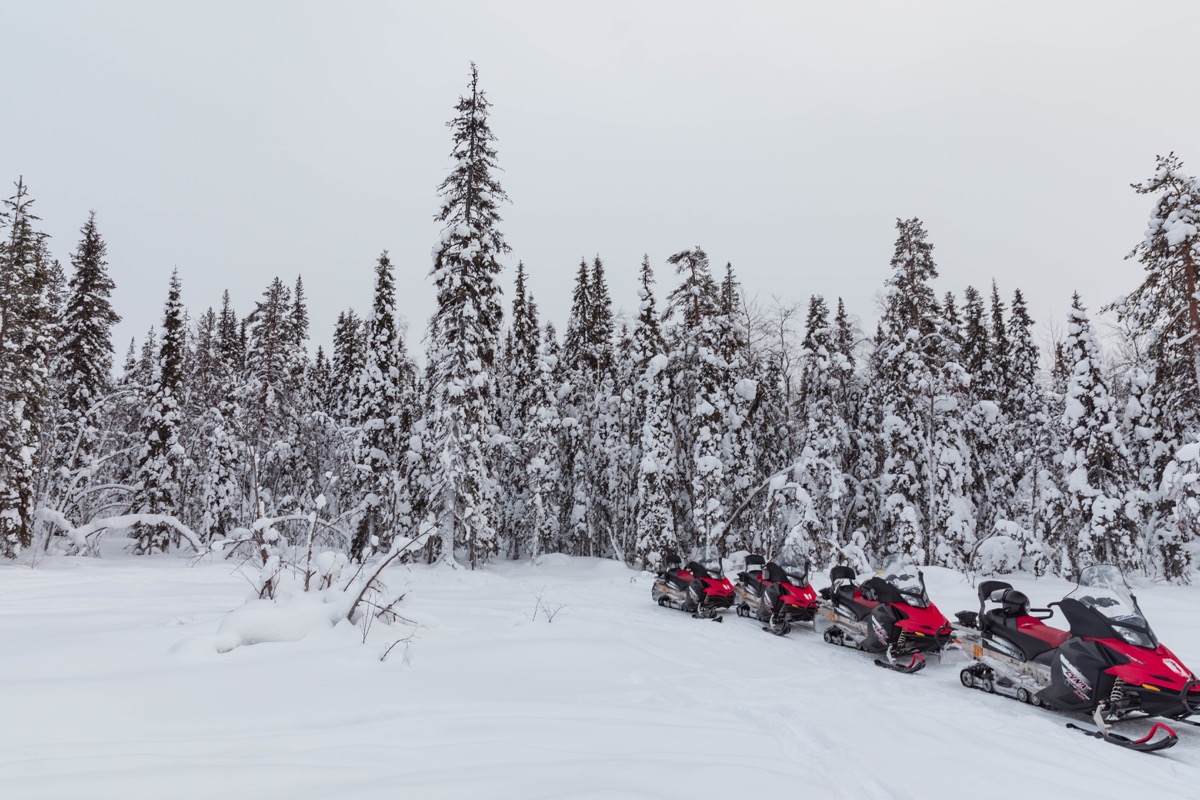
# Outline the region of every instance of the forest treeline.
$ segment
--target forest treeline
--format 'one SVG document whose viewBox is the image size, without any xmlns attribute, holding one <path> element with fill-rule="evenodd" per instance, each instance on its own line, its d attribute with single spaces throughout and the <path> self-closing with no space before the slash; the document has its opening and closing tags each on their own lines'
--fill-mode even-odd
<svg viewBox="0 0 1200 800">
<path fill-rule="evenodd" d="M 162 321 L 114 365 L 112 282 L 96 215 L 87 218 L 67 269 L 53 258 L 23 179 L 0 215 L 0 550 L 10 559 L 32 548 L 86 553 L 106 531 L 129 531 L 139 554 L 220 543 L 272 568 L 299 541 L 361 561 L 416 538 L 412 557 L 470 564 L 556 552 L 607 557 L 653 568 L 667 552 L 710 557 L 747 549 L 782 558 L 868 565 L 897 550 L 929 565 L 1069 575 L 1082 565 L 1106 561 L 1155 578 L 1186 579 L 1197 556 L 1200 510 L 1200 323 L 1196 265 L 1200 250 L 1200 186 L 1173 154 L 1159 158 L 1152 178 L 1133 188 L 1148 197 L 1150 226 L 1131 252 L 1131 294 L 1109 306 L 1121 330 L 1119 358 L 1104 357 L 1087 310 L 1076 294 L 1061 340 L 1042 358 L 1021 290 L 1002 293 L 996 284 L 938 295 L 932 238 L 919 219 L 899 219 L 876 329 L 861 331 L 840 299 L 758 307 L 748 302 L 731 264 L 715 268 L 701 247 L 684 248 L 659 265 L 641 262 L 636 317 L 617 317 L 600 256 L 579 262 L 566 330 L 544 322 L 520 261 L 510 302 L 503 302 L 499 276 L 509 251 L 501 231 L 501 189 L 486 97 L 474 71 L 451 121 L 452 167 L 438 191 L 443 229 L 431 273 L 438 294 L 420 366 L 396 319 L 394 270 L 385 250 L 374 265 L 374 306 L 339 314 L 332 343 L 312 343 L 303 281 L 275 278 L 244 315 L 226 292 L 221 308 L 189 316 L 179 275 L 171 275 Z"/>
</svg>

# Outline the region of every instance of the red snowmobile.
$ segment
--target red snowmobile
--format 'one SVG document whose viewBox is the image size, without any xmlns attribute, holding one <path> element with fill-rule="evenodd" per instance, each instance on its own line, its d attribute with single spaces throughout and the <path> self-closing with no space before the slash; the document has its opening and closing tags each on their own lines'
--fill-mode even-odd
<svg viewBox="0 0 1200 800">
<path fill-rule="evenodd" d="M 828 643 L 851 647 L 884 656 L 875 660 L 876 665 L 907 673 L 917 672 L 925 666 L 924 654 L 937 653 L 951 643 L 953 630 L 948 620 L 929 599 L 921 571 L 905 558 L 892 555 L 885 560 L 881 574 L 856 586 L 854 570 L 846 566 L 834 566 L 830 572 L 831 586 L 820 591 L 824 600 L 816 616 L 816 627 Z"/>
<path fill-rule="evenodd" d="M 1068 723 L 1068 727 L 1113 744 L 1139 751 L 1157 751 L 1175 745 L 1178 735 L 1167 724 L 1156 722 L 1145 735 L 1134 740 L 1112 731 L 1112 724 L 1127 718 L 1161 717 L 1197 725 L 1183 718 L 1200 713 L 1200 682 L 1166 646 L 1157 641 L 1119 569 L 1108 564 L 1083 569 L 1076 588 L 1061 601 L 1050 603 L 1047 609 L 1030 609 L 1028 597 L 1003 581 L 985 581 L 979 585 L 980 612 L 958 612 L 960 638 L 967 652 L 977 660 L 959 674 L 963 685 L 1056 710 L 1091 713 L 1095 730 Z M 1070 629 L 1065 631 L 1043 623 L 1052 616 L 1057 605 Z"/>
<path fill-rule="evenodd" d="M 735 588 L 738 616 L 753 617 L 764 623 L 763 630 L 780 636 L 790 632 L 793 622 L 811 622 L 819 605 L 817 595 L 808 580 L 809 564 L 806 559 L 801 568 L 788 568 L 773 562 L 766 562 L 761 555 L 750 555 L 746 557 L 744 571 L 739 574 Z"/>
<path fill-rule="evenodd" d="M 675 608 L 691 613 L 693 617 L 723 621 L 719 610 L 731 607 L 734 600 L 734 589 L 730 581 L 723 575 L 720 563 L 707 567 L 693 560 L 684 567 L 680 567 L 681 560 L 678 555 L 670 554 L 663 559 L 664 570 L 658 574 L 652 587 L 652 599 L 661 606 Z"/>
</svg>

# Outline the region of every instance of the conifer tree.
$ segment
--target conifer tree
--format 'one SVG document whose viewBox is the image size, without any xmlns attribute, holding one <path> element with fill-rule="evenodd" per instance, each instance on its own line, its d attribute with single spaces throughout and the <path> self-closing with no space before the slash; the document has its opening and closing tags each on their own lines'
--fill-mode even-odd
<svg viewBox="0 0 1200 800">
<path fill-rule="evenodd" d="M 472 63 L 469 93 L 456 105 L 457 116 L 448 124 L 453 133 L 453 168 L 438 190 L 443 204 L 436 219 L 444 224 L 432 271 L 437 291 L 437 309 L 430 323 L 429 350 L 431 406 L 428 426 L 435 472 L 430 499 L 441 535 L 441 558 L 452 559 L 456 545 L 465 547 L 472 569 L 498 551 L 493 519 L 495 490 L 494 465 L 491 441 L 496 423 L 493 368 L 496 360 L 502 318 L 496 276 L 502 267 L 497 259 L 509 250 L 499 229 L 498 203 L 508 199 L 492 172 L 497 169 L 494 137 L 488 124 L 489 101 L 478 85 L 478 72 Z"/>
<path fill-rule="evenodd" d="M 183 455 L 178 439 L 180 425 L 179 402 L 182 385 L 182 358 L 185 342 L 184 310 L 180 296 L 180 283 L 177 270 L 172 272 L 164 314 L 162 339 L 150 386 L 149 402 L 143 415 L 144 442 L 138 461 L 138 484 L 133 506 L 134 513 L 153 515 L 175 515 L 179 501 L 181 464 Z M 171 528 L 163 522 L 144 522 L 134 526 L 135 552 L 142 554 L 165 551 L 169 547 Z"/>
<path fill-rule="evenodd" d="M 35 461 L 41 435 L 48 381 L 48 357 L 52 351 L 56 321 L 54 317 L 54 273 L 44 245 L 46 236 L 33 228 L 38 219 L 32 212 L 32 202 L 22 178 L 17 181 L 15 194 L 6 200 L 0 216 L 0 231 L 7 226 L 7 234 L 0 237 L 0 554 L 11 558 L 32 544 L 34 527 Z"/>
<path fill-rule="evenodd" d="M 922 561 L 928 552 L 932 505 L 930 456 L 936 398 L 943 388 L 939 357 L 944 329 L 940 324 L 937 301 L 929 282 L 938 275 L 924 226 L 919 219 L 897 220 L 898 235 L 891 264 L 893 272 L 886 284 L 885 305 L 872 366 L 873 376 L 865 423 L 870 431 L 879 431 L 874 444 L 881 465 L 874 495 L 879 506 L 875 549 L 880 552 L 901 551 Z"/>
<path fill-rule="evenodd" d="M 355 402 L 350 417 L 356 436 L 353 454 L 354 468 L 353 477 L 354 505 L 359 511 L 350 557 L 360 560 L 376 549 L 388 552 L 396 525 L 395 501 L 400 434 L 397 413 L 401 393 L 399 383 L 402 370 L 395 315 L 395 291 L 392 265 L 385 249 L 376 262 L 372 316 L 367 321 L 367 345 L 363 367 L 359 374 L 354 393 Z"/>
<path fill-rule="evenodd" d="M 689 549 L 697 547 L 710 554 L 724 555 L 726 479 L 721 456 L 728 406 L 728 366 L 722 356 L 720 291 L 711 274 L 707 255 L 700 247 L 676 253 L 668 259 L 683 280 L 670 296 L 671 308 L 678 316 L 680 326 L 670 359 L 674 370 L 676 436 L 680 449 L 688 458 L 680 460 L 680 487 L 686 491 L 676 513 L 693 533 L 679 544 Z"/>
<path fill-rule="evenodd" d="M 799 543 L 798 531 L 803 529 L 805 549 L 817 562 L 826 563 L 834 552 L 840 550 L 848 541 L 841 527 L 847 496 L 845 471 L 850 435 L 845 406 L 840 400 L 844 363 L 840 359 L 826 301 L 818 294 L 810 298 L 806 321 L 806 332 L 801 351 L 801 366 L 799 415 L 804 424 L 802 448 L 793 468 L 792 478 L 802 491 L 799 495 L 808 507 L 800 509 L 791 538 Z"/>
<path fill-rule="evenodd" d="M 680 552 L 681 547 L 675 529 L 671 488 L 675 475 L 675 451 L 671 407 L 671 375 L 666 354 L 653 354 L 649 359 L 641 379 L 645 410 L 640 441 L 640 458 L 638 466 L 636 528 L 636 558 L 644 568 L 653 570 L 661 566 L 664 555 Z"/>
<path fill-rule="evenodd" d="M 93 211 L 81 230 L 82 237 L 71 260 L 74 270 L 70 280 L 62 336 L 57 345 L 56 369 L 64 417 L 60 437 L 60 464 L 69 468 L 88 464 L 95 455 L 102 410 L 99 402 L 111 387 L 113 361 L 112 326 L 121 320 L 108 300 L 115 285 L 107 273 L 106 246 L 98 231 Z"/>
<path fill-rule="evenodd" d="M 1132 187 L 1140 194 L 1152 195 L 1155 201 L 1143 241 L 1126 257 L 1140 261 L 1144 270 L 1143 282 L 1132 294 L 1114 304 L 1120 318 L 1135 336 L 1143 337 L 1151 369 L 1137 399 L 1144 418 L 1138 432 L 1143 440 L 1141 468 L 1144 500 L 1152 524 L 1145 534 L 1154 539 L 1155 557 L 1163 574 L 1174 579 L 1185 575 L 1191 560 L 1186 542 L 1195 537 L 1195 493 L 1177 491 L 1189 484 L 1176 478 L 1189 473 L 1185 463 L 1174 458 L 1179 451 L 1200 438 L 1200 182 L 1185 173 L 1180 159 L 1173 153 L 1158 158 L 1154 176 Z"/>
<path fill-rule="evenodd" d="M 331 381 L 334 398 L 333 403 L 334 414 L 339 420 L 344 422 L 352 409 L 355 387 L 365 361 L 365 339 L 362 335 L 362 324 L 354 310 L 350 309 L 340 313 L 336 321 L 331 362 Z"/>
<path fill-rule="evenodd" d="M 1132 478 L 1115 403 L 1104 376 L 1100 355 L 1084 308 L 1077 293 L 1069 313 L 1067 349 L 1073 364 L 1066 390 L 1063 424 L 1068 432 L 1061 460 L 1067 486 L 1068 524 L 1062 542 L 1062 574 L 1068 574 L 1090 563 L 1114 563 L 1125 569 L 1140 568 L 1141 562 L 1136 527 L 1125 511 Z"/>
<path fill-rule="evenodd" d="M 526 424 L 522 429 L 523 438 L 521 450 L 525 455 L 526 484 L 527 488 L 524 515 L 528 524 L 519 528 L 528 538 L 525 546 L 530 554 L 535 557 L 544 553 L 556 551 L 560 517 L 558 485 L 559 479 L 558 427 L 560 423 L 557 406 L 555 377 L 554 328 L 548 324 L 545 341 L 538 348 L 536 370 L 528 390 Z"/>
</svg>

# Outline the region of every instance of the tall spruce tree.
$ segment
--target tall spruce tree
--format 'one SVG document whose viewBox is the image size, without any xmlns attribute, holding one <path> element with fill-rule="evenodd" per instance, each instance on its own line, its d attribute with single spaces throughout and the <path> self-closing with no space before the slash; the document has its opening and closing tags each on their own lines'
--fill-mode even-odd
<svg viewBox="0 0 1200 800">
<path fill-rule="evenodd" d="M 63 406 L 63 426 L 60 432 L 60 465 L 70 469 L 88 464 L 94 457 L 102 411 L 98 403 L 111 388 L 113 361 L 112 328 L 121 318 L 113 309 L 109 298 L 115 285 L 107 272 L 106 245 L 99 233 L 93 211 L 81 230 L 82 237 L 71 260 L 74 270 L 70 280 L 61 338 L 57 348 L 56 369 Z"/>
<path fill-rule="evenodd" d="M 496 278 L 501 268 L 498 258 L 510 250 L 499 229 L 498 204 L 508 199 L 493 173 L 497 168 L 494 136 L 488 124 L 489 102 L 478 84 L 478 71 L 472 63 L 469 93 L 458 100 L 456 117 L 448 124 L 453 134 L 453 168 L 438 189 L 443 204 L 436 218 L 444 227 L 431 272 L 437 289 L 437 309 L 431 321 L 428 339 L 432 402 L 428 424 L 435 467 L 430 504 L 440 532 L 440 558 L 453 559 L 455 546 L 464 546 L 472 569 L 489 559 L 498 549 L 493 518 L 495 493 L 494 462 L 491 441 L 496 423 L 493 368 L 496 360 L 502 317 Z"/>
<path fill-rule="evenodd" d="M 875 444 L 880 464 L 874 499 L 879 504 L 874 549 L 879 553 L 896 550 L 923 560 L 929 551 L 933 493 L 930 485 L 933 475 L 929 461 L 938 396 L 944 391 L 940 359 L 944 329 L 940 324 L 938 302 L 929 282 L 938 275 L 925 227 L 919 219 L 897 220 L 898 233 L 891 265 L 893 271 L 885 286 L 885 306 L 872 365 L 871 395 L 868 399 L 869 418 L 865 420 L 868 430 L 878 432 Z"/>
<path fill-rule="evenodd" d="M 48 358 L 52 350 L 57 321 L 54 317 L 54 272 L 45 247 L 46 235 L 35 230 L 36 218 L 24 179 L 17 180 L 15 194 L 5 200 L 0 216 L 0 231 L 6 225 L 8 234 L 0 237 L 0 554 L 11 558 L 32 544 L 34 523 L 35 462 L 41 434 L 48 383 Z"/>
<path fill-rule="evenodd" d="M 401 394 L 400 380 L 403 368 L 395 315 L 395 286 L 392 265 L 385 249 L 376 262 L 372 316 L 367 320 L 367 345 L 364 363 L 355 386 L 355 404 L 350 416 L 356 435 L 353 453 L 355 505 L 359 510 L 350 557 L 360 560 L 376 550 L 389 551 L 396 531 L 396 507 L 398 451 L 401 440 L 397 413 Z"/>
<path fill-rule="evenodd" d="M 1191 562 L 1187 543 L 1196 536 L 1195 489 L 1176 478 L 1190 472 L 1186 464 L 1175 457 L 1184 447 L 1200 439 L 1200 182 L 1185 173 L 1180 159 L 1172 153 L 1158 157 L 1155 174 L 1147 181 L 1132 186 L 1140 194 L 1152 195 L 1155 201 L 1143 241 L 1126 257 L 1140 261 L 1144 270 L 1143 282 L 1132 294 L 1114 304 L 1119 316 L 1134 336 L 1143 337 L 1150 368 L 1136 400 L 1143 417 L 1137 431 L 1142 457 L 1139 471 L 1149 525 L 1145 535 L 1153 540 L 1154 558 L 1161 573 L 1170 578 L 1184 577 Z"/>
<path fill-rule="evenodd" d="M 726 467 L 721 458 L 728 406 L 728 365 L 722 355 L 720 290 L 712 276 L 707 255 L 700 247 L 676 253 L 667 260 L 683 280 L 670 296 L 671 307 L 679 323 L 670 359 L 673 372 L 676 435 L 681 453 L 687 454 L 675 464 L 680 471 L 679 487 L 682 491 L 677 503 L 677 518 L 686 519 L 685 529 L 689 533 L 679 542 L 683 547 L 723 556 L 725 543 L 723 535 L 726 517 Z"/>
<path fill-rule="evenodd" d="M 164 313 L 162 339 L 150 386 L 149 398 L 143 417 L 144 442 L 138 461 L 138 484 L 132 507 L 135 513 L 151 515 L 175 515 L 179 500 L 182 459 L 184 454 L 179 444 L 180 412 L 179 399 L 182 387 L 182 359 L 186 343 L 185 314 L 180 295 L 181 288 L 177 270 L 172 272 Z M 133 529 L 136 541 L 135 552 L 142 554 L 165 551 L 171 541 L 171 527 L 162 522 L 140 522 Z"/>
<path fill-rule="evenodd" d="M 1068 317 L 1067 351 L 1073 365 L 1066 387 L 1063 420 L 1067 433 L 1061 461 L 1067 488 L 1067 525 L 1061 540 L 1061 574 L 1069 574 L 1090 563 L 1114 563 L 1125 569 L 1136 569 L 1143 566 L 1135 522 L 1125 513 L 1132 478 L 1115 402 L 1104 376 L 1104 369 L 1088 317 L 1079 297 L 1076 293 Z"/>
</svg>

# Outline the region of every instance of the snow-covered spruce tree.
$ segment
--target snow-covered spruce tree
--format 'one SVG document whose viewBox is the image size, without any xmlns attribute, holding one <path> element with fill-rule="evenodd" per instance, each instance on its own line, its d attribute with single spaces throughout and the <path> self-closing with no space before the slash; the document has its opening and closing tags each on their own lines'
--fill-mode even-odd
<svg viewBox="0 0 1200 800">
<path fill-rule="evenodd" d="M 488 117 L 489 102 L 478 86 L 477 68 L 472 64 L 468 95 L 460 98 L 456 117 L 448 123 L 453 133 L 453 168 L 438 189 L 443 204 L 436 219 L 444 224 L 441 241 L 436 248 L 432 272 L 437 290 L 437 308 L 428 333 L 431 401 L 428 424 L 433 470 L 430 505 L 441 534 L 439 557 L 452 560 L 455 546 L 464 546 L 472 569 L 486 561 L 498 551 L 494 521 L 495 482 L 492 443 L 496 425 L 493 369 L 496 359 L 502 317 L 496 276 L 502 268 L 497 258 L 509 250 L 498 227 L 498 203 L 508 199 L 492 172 L 498 167 Z"/>
<path fill-rule="evenodd" d="M 557 393 L 560 400 L 560 452 L 561 458 L 560 481 L 560 541 L 567 552 L 585 552 L 587 540 L 587 424 L 590 370 L 587 365 L 588 339 L 587 329 L 591 312 L 592 279 L 586 259 L 580 259 L 573 288 L 571 306 L 561 348 L 561 357 L 554 371 L 560 382 Z"/>
<path fill-rule="evenodd" d="M 880 503 L 873 546 L 878 556 L 889 551 L 902 552 L 922 562 L 930 551 L 931 472 L 928 460 L 931 453 L 932 421 L 938 410 L 937 399 L 942 392 L 939 357 L 942 332 L 939 322 L 937 301 L 929 282 L 938 276 L 927 235 L 920 219 L 897 220 L 898 235 L 891 264 L 893 272 L 885 285 L 885 307 L 872 363 L 870 418 L 863 420 L 869 431 L 875 431 L 880 467 L 875 499 Z"/>
<path fill-rule="evenodd" d="M 1115 403 L 1104 377 L 1100 354 L 1079 296 L 1075 294 L 1068 318 L 1067 350 L 1074 364 L 1066 389 L 1063 421 L 1067 434 L 1061 461 L 1067 486 L 1067 526 L 1060 541 L 1062 574 L 1073 574 L 1080 568 L 1096 563 L 1114 563 L 1124 569 L 1143 569 L 1143 560 L 1136 525 L 1126 512 L 1132 478 Z"/>
<path fill-rule="evenodd" d="M 953 495 L 960 490 L 966 501 L 962 506 L 972 530 L 957 540 L 962 547 L 969 540 L 976 541 L 962 557 L 969 557 L 985 541 L 1001 528 L 1008 532 L 1010 517 L 1009 506 L 1012 490 L 1010 479 L 1011 468 L 1003 414 L 999 400 L 1004 391 L 1005 379 L 1001 362 L 1005 356 L 994 336 L 998 329 L 1007 348 L 1002 306 L 993 282 L 991 320 L 986 317 L 981 293 L 969 286 L 965 292 L 961 362 L 969 375 L 970 385 L 957 393 L 962 405 L 961 418 L 965 449 L 951 459 L 962 461 L 964 483 L 961 489 L 951 488 L 944 502 L 954 504 Z M 996 546 L 1009 538 L 989 543 L 987 561 L 995 569 L 1016 567 L 1019 559 L 1009 548 L 1002 564 L 996 557 L 1003 549 Z"/>
<path fill-rule="evenodd" d="M 246 318 L 248 329 L 245 378 L 237 392 L 237 403 L 243 415 L 239 423 L 249 447 L 249 458 L 253 467 L 252 490 L 257 515 L 266 518 L 303 510 L 309 505 L 310 477 L 300 462 L 298 450 L 291 445 L 298 440 L 304 408 L 302 389 L 307 356 L 304 346 L 304 329 L 296 324 L 300 316 L 292 291 L 276 276 L 268 286 L 256 307 Z"/>
<path fill-rule="evenodd" d="M 524 506 L 526 525 L 518 529 L 529 537 L 525 545 L 531 557 L 556 551 L 560 518 L 558 486 L 560 469 L 558 428 L 560 423 L 557 406 L 555 370 L 557 357 L 554 353 L 554 330 L 552 325 L 547 325 L 545 342 L 539 346 L 536 370 L 528 387 L 525 424 L 522 429 L 521 453 L 525 454 L 526 490 Z M 541 338 L 534 331 L 532 335 L 535 340 Z"/>
<path fill-rule="evenodd" d="M 222 307 L 218 316 L 217 337 L 218 349 L 227 368 L 232 375 L 239 375 L 245 366 L 245 339 L 243 335 L 243 328 L 232 306 L 228 290 L 225 290 L 222 297 Z"/>
<path fill-rule="evenodd" d="M 172 274 L 164 313 L 162 339 L 150 387 L 148 403 L 142 418 L 144 438 L 138 461 L 138 483 L 132 509 L 134 513 L 152 515 L 172 515 L 176 513 L 180 490 L 180 472 L 184 454 L 178 440 L 180 423 L 179 406 L 182 384 L 182 360 L 186 334 L 179 276 L 176 269 Z M 145 554 L 167 550 L 171 540 L 171 526 L 160 522 L 141 522 L 133 527 L 136 553 Z"/>
<path fill-rule="evenodd" d="M 502 369 L 498 370 L 498 413 L 504 435 L 508 440 L 498 452 L 497 465 L 498 500 L 497 523 L 502 552 L 516 559 L 529 544 L 532 521 L 527 503 L 530 489 L 527 468 L 530 456 L 528 437 L 532 424 L 532 408 L 534 385 L 539 376 L 540 346 L 541 337 L 537 319 L 536 305 L 528 290 L 523 262 L 518 262 L 512 306 L 512 321 L 505 343 Z"/>
<path fill-rule="evenodd" d="M 1014 292 L 1007 328 L 1009 344 L 1003 352 L 1005 381 L 1003 391 L 998 399 L 1004 418 L 1004 439 L 1008 442 L 1011 473 L 1008 481 L 1013 488 L 1013 499 L 1009 506 L 1012 523 L 1007 534 L 1016 541 L 1021 554 L 1023 568 L 1041 575 L 1049 566 L 1043 544 L 1048 534 L 1048 503 L 1060 502 L 1059 473 L 1053 461 L 1058 449 L 1057 425 L 1051 424 L 1048 400 L 1039 382 L 1039 353 L 1031 332 L 1033 325 L 1020 289 Z"/>
<path fill-rule="evenodd" d="M 939 333 L 933 340 L 937 343 L 935 380 L 925 401 L 928 412 L 930 490 L 928 519 L 929 523 L 927 557 L 930 562 L 960 569 L 965 567 L 977 537 L 978 513 L 982 495 L 986 495 L 987 486 L 977 470 L 976 451 L 972 444 L 984 442 L 998 422 L 997 406 L 989 401 L 972 402 L 968 389 L 971 377 L 961 365 L 962 353 L 955 328 L 943 318 L 939 320 Z"/>
<path fill-rule="evenodd" d="M 52 267 L 44 245 L 45 235 L 33 229 L 38 218 L 31 213 L 32 200 L 22 179 L 16 181 L 16 194 L 5 200 L 0 216 L 0 233 L 6 225 L 6 235 L 0 236 L 0 554 L 11 558 L 32 544 L 34 523 L 35 467 L 48 384 L 48 356 L 52 352 L 55 328 Z"/>
<path fill-rule="evenodd" d="M 671 491 L 675 476 L 675 446 L 671 402 L 671 375 L 666 354 L 651 355 L 643 374 L 639 391 L 643 392 L 645 413 L 639 446 L 640 458 L 638 466 L 636 528 L 636 559 L 644 568 L 653 570 L 660 566 L 665 555 L 679 552 L 681 548 L 676 534 Z"/>
<path fill-rule="evenodd" d="M 984 307 L 981 294 L 973 286 L 968 286 L 964 292 L 962 350 L 962 365 L 971 377 L 971 392 L 973 399 L 991 399 L 997 382 L 994 378 L 990 334 L 984 315 Z"/>
<path fill-rule="evenodd" d="M 602 262 L 598 254 L 592 264 L 592 287 L 589 293 L 588 360 L 590 369 L 586 460 L 589 490 L 587 507 L 588 555 L 606 555 L 623 560 L 627 557 L 620 544 L 619 509 L 617 466 L 622 455 L 621 426 L 620 417 L 622 413 L 621 395 L 616 385 L 614 347 L 614 324 L 611 299 Z"/>
<path fill-rule="evenodd" d="M 71 259 L 74 271 L 70 280 L 62 329 L 54 363 L 62 405 L 62 419 L 58 433 L 59 447 L 55 466 L 71 471 L 81 467 L 89 467 L 96 457 L 103 412 L 102 402 L 111 389 L 113 360 L 112 326 L 121 320 L 108 300 L 115 285 L 107 273 L 106 246 L 97 228 L 93 211 L 81 230 L 82 237 Z"/>
<path fill-rule="evenodd" d="M 637 370 L 634 363 L 633 333 L 627 321 L 623 321 L 617 335 L 614 353 L 614 392 L 611 401 L 616 407 L 612 414 L 615 423 L 610 430 L 610 443 L 608 447 L 610 453 L 611 489 L 614 516 L 612 537 L 615 549 L 627 563 L 634 563 L 636 556 L 636 494 L 638 465 L 640 461 L 640 444 L 641 422 L 639 416 L 643 410 L 636 397 Z"/>
<path fill-rule="evenodd" d="M 814 508 L 795 523 L 806 532 L 806 550 L 817 563 L 830 563 L 832 556 L 848 543 L 841 527 L 847 496 L 845 470 L 850 437 L 845 405 L 841 396 L 846 365 L 835 341 L 835 331 L 830 324 L 828 307 L 823 297 L 815 295 L 810 298 L 806 321 L 806 332 L 801 349 L 799 415 L 802 422 L 802 447 L 792 473 L 793 480 L 803 489 L 803 496 L 813 499 Z"/>
<path fill-rule="evenodd" d="M 1127 257 L 1138 259 L 1145 271 L 1142 283 L 1133 293 L 1114 304 L 1119 316 L 1135 336 L 1143 337 L 1152 369 L 1138 402 L 1145 409 L 1148 424 L 1143 424 L 1145 464 L 1139 466 L 1146 477 L 1144 488 L 1148 497 L 1152 558 L 1164 575 L 1175 580 L 1186 575 L 1190 561 L 1187 544 L 1194 536 L 1195 511 L 1188 508 L 1188 497 L 1168 491 L 1163 479 L 1177 451 L 1200 439 L 1200 183 L 1184 172 L 1181 160 L 1172 153 L 1158 158 L 1155 173 L 1149 180 L 1132 186 L 1140 194 L 1153 195 L 1155 201 L 1144 238 Z M 1172 476 L 1182 474 L 1178 461 L 1171 469 Z M 1184 484 L 1171 480 L 1169 486 L 1178 488 Z"/>
<path fill-rule="evenodd" d="M 727 510 L 723 502 L 726 495 L 725 467 L 720 457 L 728 406 L 728 366 L 722 357 L 719 289 L 712 277 L 706 252 L 697 247 L 677 253 L 668 259 L 683 280 L 670 296 L 671 309 L 678 319 L 670 358 L 675 396 L 675 423 L 679 452 L 687 454 L 676 464 L 680 471 L 680 487 L 685 492 L 677 506 L 676 517 L 686 519 L 687 536 L 680 539 L 681 546 L 711 555 L 724 555 L 724 529 Z"/>
<path fill-rule="evenodd" d="M 715 321 L 719 329 L 719 356 L 724 365 L 724 384 L 725 408 L 720 456 L 724 469 L 724 482 L 721 502 L 726 511 L 726 518 L 722 526 L 722 552 L 750 549 L 752 538 L 750 517 L 744 516 L 733 519 L 728 516 L 730 511 L 739 506 L 755 487 L 757 462 L 756 443 L 753 433 L 753 418 L 760 404 L 759 383 L 752 375 L 753 356 L 749 342 L 749 329 L 740 316 L 741 296 L 731 263 L 727 262 L 725 276 L 721 285 L 719 314 Z"/>
<path fill-rule="evenodd" d="M 367 321 L 367 350 L 354 392 L 355 403 L 350 416 L 356 435 L 353 452 L 354 469 L 353 476 L 354 508 L 359 508 L 349 556 L 361 561 L 376 550 L 389 551 L 396 526 L 395 499 L 397 484 L 398 449 L 401 441 L 397 413 L 399 409 L 401 365 L 395 314 L 395 286 L 391 263 L 385 250 L 376 262 L 372 316 Z"/>
</svg>

